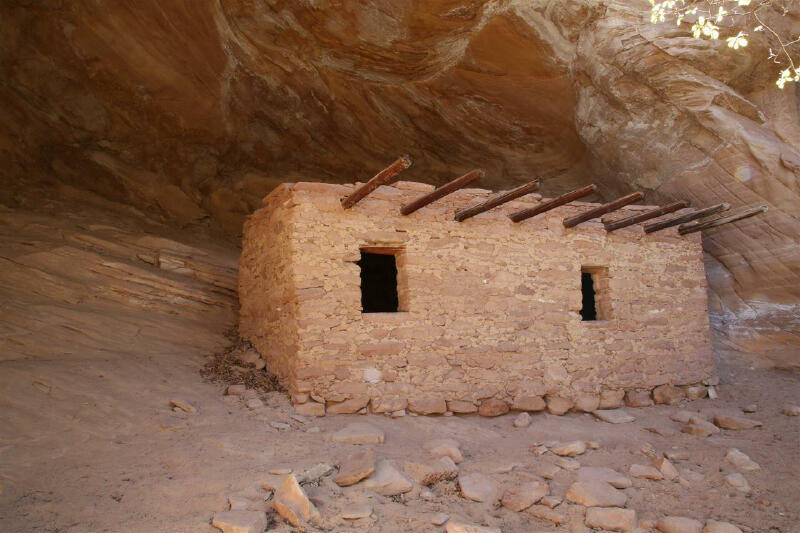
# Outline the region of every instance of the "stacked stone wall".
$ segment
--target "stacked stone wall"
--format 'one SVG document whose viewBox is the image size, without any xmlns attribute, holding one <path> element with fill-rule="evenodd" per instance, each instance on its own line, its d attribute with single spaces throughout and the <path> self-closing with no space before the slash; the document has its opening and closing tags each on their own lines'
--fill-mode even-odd
<svg viewBox="0 0 800 533">
<path fill-rule="evenodd" d="M 567 229 L 561 219 L 596 205 L 576 202 L 515 225 L 506 214 L 537 203 L 534 198 L 518 200 L 460 223 L 453 220 L 454 211 L 487 198 L 490 191 L 472 189 L 459 191 L 409 216 L 400 216 L 399 206 L 432 189 L 424 184 L 401 182 L 382 187 L 348 211 L 339 202 L 354 186 L 302 183 L 281 185 L 246 225 L 240 277 L 243 334 L 255 344 L 299 401 L 362 406 L 369 403 L 375 413 L 409 409 L 420 413 L 470 412 L 490 398 L 521 408 L 540 403 L 542 397 L 592 405 L 592 398 L 621 397 L 621 390 L 649 390 L 662 384 L 689 385 L 709 378 L 714 374 L 706 298 L 706 284 L 699 233 L 680 237 L 674 229 L 646 236 L 638 225 L 607 234 L 598 220 Z M 401 308 L 399 313 L 362 313 L 359 261 L 362 249 L 372 247 L 396 247 Z M 581 321 L 581 268 L 597 272 L 598 303 L 606 320 Z M 633 205 L 614 214 L 622 218 L 645 208 Z"/>
</svg>

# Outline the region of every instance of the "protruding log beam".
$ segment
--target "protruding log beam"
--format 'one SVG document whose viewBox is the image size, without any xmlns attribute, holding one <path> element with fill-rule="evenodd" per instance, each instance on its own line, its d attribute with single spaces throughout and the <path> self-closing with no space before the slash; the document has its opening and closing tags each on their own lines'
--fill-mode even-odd
<svg viewBox="0 0 800 533">
<path fill-rule="evenodd" d="M 721 203 L 712 206 L 675 217 L 663 221 L 645 225 L 644 228 L 645 233 L 650 233 L 658 231 L 680 224 L 722 212 L 726 211 L 730 208 L 730 204 L 725 203 Z"/>
<path fill-rule="evenodd" d="M 512 221 L 517 223 L 573 201 L 588 195 L 597 191 L 597 187 L 594 183 L 579 189 L 575 190 L 532 207 L 510 214 L 509 217 Z"/>
<path fill-rule="evenodd" d="M 425 206 L 457 190 L 462 188 L 473 181 L 484 176 L 485 172 L 479 169 L 475 169 L 448 183 L 434 190 L 429 193 L 419 197 L 410 203 L 402 206 L 400 211 L 402 215 L 408 215 Z"/>
<path fill-rule="evenodd" d="M 596 208 L 588 210 L 583 213 L 564 219 L 563 225 L 568 228 L 573 227 L 592 219 L 597 218 L 603 215 L 640 200 L 644 198 L 644 193 L 640 192 L 635 192 L 608 203 L 602 205 Z"/>
<path fill-rule="evenodd" d="M 669 214 L 689 206 L 689 203 L 685 201 L 680 201 L 649 211 L 628 217 L 612 222 L 604 223 L 604 226 L 607 232 L 610 232 L 627 227 L 631 225 L 640 223 L 650 219 Z"/>
<path fill-rule="evenodd" d="M 538 179 L 508 191 L 500 193 L 482 202 L 456 212 L 454 219 L 460 222 L 501 205 L 515 199 L 525 195 L 538 189 L 541 182 Z"/>
<path fill-rule="evenodd" d="M 358 188 L 351 194 L 341 200 L 342 205 L 344 209 L 349 209 L 373 191 L 379 186 L 388 182 L 404 170 L 410 167 L 412 163 L 410 155 L 403 155 L 394 162 Z"/>
<path fill-rule="evenodd" d="M 679 226 L 678 230 L 680 235 L 683 235 L 723 225 L 732 222 L 748 218 L 767 211 L 769 207 L 765 206 L 759 206 L 759 207 L 747 209 L 738 213 L 703 222 Z"/>
</svg>

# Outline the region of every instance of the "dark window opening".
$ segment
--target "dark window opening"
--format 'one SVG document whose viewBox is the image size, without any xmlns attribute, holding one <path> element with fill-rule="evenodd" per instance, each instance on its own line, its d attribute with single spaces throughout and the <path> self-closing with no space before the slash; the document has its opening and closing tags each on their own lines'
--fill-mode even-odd
<svg viewBox="0 0 800 533">
<path fill-rule="evenodd" d="M 595 281 L 592 273 L 583 271 L 581 274 L 582 306 L 580 313 L 583 321 L 593 321 L 598 320 L 595 297 Z"/>
<path fill-rule="evenodd" d="M 361 258 L 358 262 L 361 274 L 361 300 L 363 313 L 398 312 L 399 307 L 398 297 L 396 255 L 369 253 L 362 250 Z"/>
</svg>

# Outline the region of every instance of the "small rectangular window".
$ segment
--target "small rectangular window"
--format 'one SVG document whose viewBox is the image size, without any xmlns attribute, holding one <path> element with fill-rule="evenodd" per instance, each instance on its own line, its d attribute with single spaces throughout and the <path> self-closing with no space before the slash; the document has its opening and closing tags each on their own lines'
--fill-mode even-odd
<svg viewBox="0 0 800 533">
<path fill-rule="evenodd" d="M 610 319 L 610 301 L 608 293 L 608 269 L 601 267 L 581 267 L 581 274 L 582 307 L 580 313 L 583 321 L 593 321 L 606 320 Z"/>
<path fill-rule="evenodd" d="M 396 256 L 391 250 L 381 249 L 377 251 L 381 253 L 375 253 L 369 249 L 361 249 L 361 258 L 358 262 L 361 278 L 361 301 L 363 313 L 383 313 L 399 311 L 398 283 L 398 274 Z"/>
</svg>

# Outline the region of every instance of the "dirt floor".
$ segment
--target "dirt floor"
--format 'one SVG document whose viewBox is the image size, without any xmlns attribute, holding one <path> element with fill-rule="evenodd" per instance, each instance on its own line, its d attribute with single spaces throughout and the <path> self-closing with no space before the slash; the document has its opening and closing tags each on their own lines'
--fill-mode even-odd
<svg viewBox="0 0 800 533">
<path fill-rule="evenodd" d="M 674 460 L 683 482 L 633 478 L 626 505 L 647 522 L 670 515 L 729 521 L 750 532 L 800 532 L 800 418 L 780 414 L 781 406 L 800 403 L 800 376 L 776 370 L 759 360 L 736 354 L 718 354 L 719 398 L 628 410 L 637 420 L 613 426 L 586 414 L 533 414 L 529 428 L 513 427 L 514 413 L 494 418 L 471 416 L 390 418 L 378 415 L 334 415 L 298 421 L 283 392 L 263 393 L 265 406 L 251 411 L 236 397 L 224 396 L 224 384 L 210 382 L 200 375 L 204 365 L 230 342 L 225 336 L 235 321 L 235 300 L 229 278 L 237 250 L 192 239 L 190 234 L 165 236 L 154 245 L 157 228 L 146 225 L 135 212 L 125 219 L 99 205 L 66 221 L 55 203 L 49 210 L 0 209 L 0 530 L 4 532 L 171 532 L 212 533 L 211 516 L 228 508 L 228 497 L 243 494 L 266 501 L 270 494 L 259 487 L 276 467 L 301 472 L 320 463 L 335 465 L 362 446 L 333 442 L 331 435 L 351 422 L 367 422 L 385 431 L 385 443 L 371 445 L 377 458 L 402 462 L 425 458 L 424 443 L 435 438 L 457 439 L 465 456 L 458 471 L 486 473 L 502 488 L 512 487 L 558 459 L 551 453 L 533 454 L 532 444 L 575 440 L 596 441 L 600 446 L 574 458 L 585 466 L 608 466 L 626 475 L 631 464 L 651 465 L 641 450 L 651 447 L 658 453 L 685 451 L 687 459 Z M 475 503 L 462 498 L 453 480 L 392 497 L 380 496 L 358 485 L 340 488 L 327 476 L 304 487 L 322 514 L 321 528 L 330 531 L 443 531 L 443 526 L 430 525 L 433 514 L 446 513 L 454 520 L 500 528 L 504 532 L 582 531 L 584 507 L 565 503 L 553 509 L 566 519 L 561 525 L 490 503 Z M 681 410 L 742 414 L 743 407 L 755 403 L 758 410 L 746 416 L 763 422 L 758 429 L 727 431 L 706 438 L 684 434 L 670 416 Z M 730 448 L 738 448 L 761 466 L 760 471 L 742 472 L 752 488 L 747 494 L 725 484 L 724 475 L 738 471 L 722 459 Z M 548 482 L 552 496 L 563 497 L 577 473 L 561 468 Z M 356 520 L 341 519 L 342 509 L 352 503 L 370 503 L 372 516 Z M 198 411 L 192 415 L 171 409 L 172 398 L 190 402 Z M 183 265 L 176 268 L 169 252 L 180 245 Z M 272 513 L 270 529 L 291 531 Z M 287 423 L 288 429 L 275 428 L 271 423 Z M 150 262 L 154 253 L 165 260 Z"/>
</svg>

